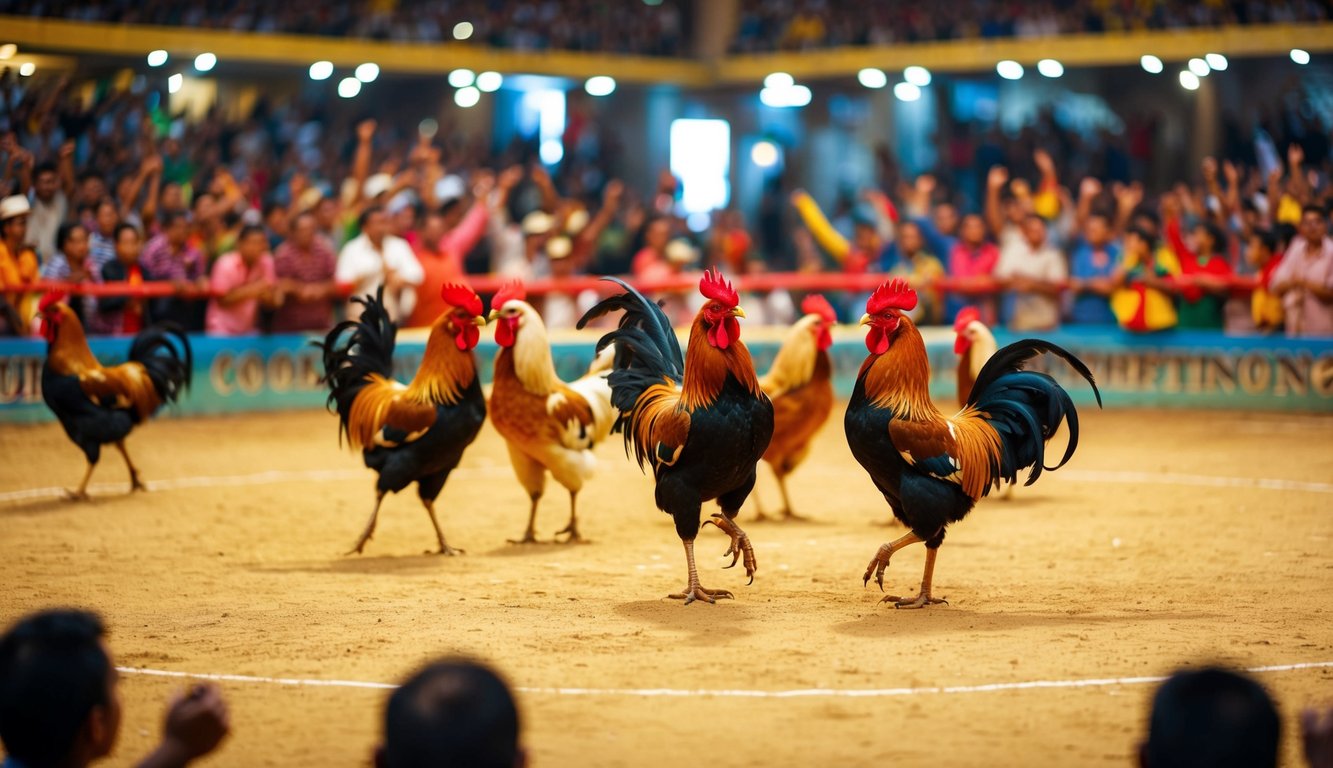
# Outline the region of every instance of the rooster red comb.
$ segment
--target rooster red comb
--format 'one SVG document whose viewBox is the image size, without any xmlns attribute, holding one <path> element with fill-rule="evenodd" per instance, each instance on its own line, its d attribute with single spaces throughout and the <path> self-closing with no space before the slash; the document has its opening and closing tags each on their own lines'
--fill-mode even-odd
<svg viewBox="0 0 1333 768">
<path fill-rule="evenodd" d="M 699 290 L 704 297 L 714 300 L 728 308 L 736 308 L 739 303 L 739 296 L 730 282 L 724 278 L 716 267 L 705 273 L 699 284 Z"/>
<path fill-rule="evenodd" d="M 49 291 L 41 299 L 38 306 L 38 311 L 43 313 L 56 304 L 62 301 L 67 297 L 64 291 Z"/>
<path fill-rule="evenodd" d="M 456 283 L 445 283 L 441 289 L 441 297 L 449 305 L 466 310 L 475 316 L 480 316 L 484 314 L 484 308 L 480 297 L 470 288 L 464 285 Z"/>
<path fill-rule="evenodd" d="M 874 291 L 867 303 L 866 312 L 871 315 L 879 315 L 891 309 L 909 311 L 915 308 L 918 300 L 916 292 L 908 284 L 904 279 L 898 278 L 886 282 Z"/>
<path fill-rule="evenodd" d="M 954 325 L 954 329 L 956 333 L 962 333 L 972 322 L 980 320 L 980 313 L 978 308 L 973 306 L 966 306 L 959 311 L 956 317 Z"/>
<path fill-rule="evenodd" d="M 526 290 L 523 284 L 520 280 L 515 279 L 504 284 L 494 296 L 491 303 L 492 309 L 498 310 L 510 301 L 515 300 L 523 301 L 526 300 Z"/>
<path fill-rule="evenodd" d="M 805 297 L 801 304 L 801 310 L 803 314 L 814 314 L 820 316 L 824 322 L 831 325 L 836 323 L 836 313 L 831 305 L 824 296 L 817 294 L 810 294 Z"/>
</svg>

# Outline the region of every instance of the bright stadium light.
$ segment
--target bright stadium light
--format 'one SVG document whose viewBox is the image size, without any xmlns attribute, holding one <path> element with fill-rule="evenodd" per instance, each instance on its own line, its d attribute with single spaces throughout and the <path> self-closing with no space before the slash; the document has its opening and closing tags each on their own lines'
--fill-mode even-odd
<svg viewBox="0 0 1333 768">
<path fill-rule="evenodd" d="M 158 49 L 150 52 L 147 56 L 147 64 L 151 67 L 161 67 L 168 61 L 169 55 L 166 50 Z"/>
<path fill-rule="evenodd" d="M 932 81 L 932 75 L 930 71 L 924 67 L 918 66 L 909 66 L 903 70 L 903 76 L 906 81 L 920 88 L 928 86 Z"/>
<path fill-rule="evenodd" d="M 194 66 L 197 71 L 202 72 L 207 72 L 212 70 L 215 66 L 217 62 L 217 58 L 215 54 L 208 52 L 197 55 L 194 61 Z"/>
<path fill-rule="evenodd" d="M 585 83 L 585 91 L 590 95 L 598 97 L 608 95 L 615 91 L 616 87 L 616 81 L 610 76 L 599 75 L 589 78 Z"/>
<path fill-rule="evenodd" d="M 1179 79 L 1181 86 L 1188 90 L 1197 90 L 1200 86 L 1200 81 L 1199 77 L 1189 70 L 1182 70 L 1179 74 Z"/>
<path fill-rule="evenodd" d="M 471 22 L 463 21 L 455 25 L 452 32 L 453 36 L 456 40 L 468 40 L 473 34 L 474 30 L 474 26 Z"/>
<path fill-rule="evenodd" d="M 493 92 L 499 90 L 503 82 L 503 77 L 500 73 L 493 71 L 486 71 L 477 75 L 475 82 L 476 87 L 483 92 Z"/>
<path fill-rule="evenodd" d="M 1208 53 L 1204 58 L 1206 63 L 1212 70 L 1219 71 L 1225 71 L 1229 64 L 1228 60 L 1224 55 L 1216 53 Z"/>
<path fill-rule="evenodd" d="M 755 143 L 752 147 L 750 155 L 752 161 L 757 167 L 764 168 L 770 168 L 777 164 L 780 158 L 780 153 L 778 147 L 771 141 L 762 140 Z"/>
<path fill-rule="evenodd" d="M 454 95 L 455 102 L 459 107 L 468 108 L 474 106 L 479 102 L 481 93 L 477 87 L 473 86 L 467 86 L 457 90 Z"/>
<path fill-rule="evenodd" d="M 368 62 L 360 65 L 355 69 L 355 78 L 363 83 L 369 83 L 375 81 L 378 77 L 380 73 L 380 69 L 378 65 L 374 63 Z"/>
<path fill-rule="evenodd" d="M 1204 59 L 1195 57 L 1189 60 L 1187 65 L 1190 72 L 1200 78 L 1205 77 L 1212 71 Z"/>
<path fill-rule="evenodd" d="M 1144 54 L 1140 60 L 1140 64 L 1145 71 L 1151 74 L 1160 74 L 1164 69 L 1164 65 L 1160 58 L 1151 54 Z"/>
<path fill-rule="evenodd" d="M 793 77 L 789 74 L 782 72 L 774 72 L 765 77 L 764 84 L 765 88 L 783 89 L 792 87 L 795 82 Z"/>
<path fill-rule="evenodd" d="M 1043 59 L 1038 62 L 1037 67 L 1038 72 L 1042 75 L 1049 78 L 1058 78 L 1062 76 L 1064 72 L 1064 67 L 1059 61 L 1052 59 Z"/>
<path fill-rule="evenodd" d="M 563 144 L 558 140 L 552 138 L 542 142 L 539 148 L 539 156 L 542 162 L 547 165 L 554 165 L 560 162 L 563 158 Z"/>
<path fill-rule="evenodd" d="M 915 84 L 908 82 L 900 82 L 894 86 L 893 92 L 896 98 L 904 102 L 913 102 L 918 100 L 921 96 L 921 89 Z"/>
<path fill-rule="evenodd" d="M 1022 78 L 1024 74 L 1024 67 L 1019 63 L 1012 60 L 1004 60 L 997 63 L 996 68 L 997 74 L 1004 79 L 1013 80 L 1018 80 Z"/>
<path fill-rule="evenodd" d="M 34 62 L 29 61 L 20 65 L 19 70 L 20 77 L 31 77 L 35 72 L 36 66 Z"/>
<path fill-rule="evenodd" d="M 345 77 L 339 82 L 337 90 L 339 97 L 351 99 L 360 93 L 362 86 L 361 81 L 354 77 Z"/>
<path fill-rule="evenodd" d="M 858 73 L 858 80 L 862 86 L 872 89 L 879 89 L 883 88 L 887 85 L 888 81 L 887 75 L 881 70 L 876 68 L 863 68 Z"/>
<path fill-rule="evenodd" d="M 6 43 L 0 46 L 0 60 L 6 60 L 10 59 L 17 54 L 18 48 L 15 43 Z"/>
<path fill-rule="evenodd" d="M 472 85 L 476 79 L 476 75 L 472 70 L 460 68 L 450 72 L 448 76 L 448 83 L 455 88 L 462 88 Z"/>
<path fill-rule="evenodd" d="M 760 93 L 761 102 L 766 106 L 773 108 L 781 108 L 804 107 L 810 103 L 812 96 L 810 89 L 803 85 L 792 85 L 784 88 L 768 87 L 763 88 Z"/>
<path fill-rule="evenodd" d="M 322 81 L 328 79 L 333 74 L 334 68 L 333 64 L 329 61 L 318 61 L 313 63 L 309 68 L 309 78 L 316 81 Z"/>
<path fill-rule="evenodd" d="M 1303 49 L 1295 48 L 1290 51 L 1290 57 L 1293 62 L 1299 65 L 1306 65 L 1310 62 L 1311 58 L 1309 53 Z"/>
<path fill-rule="evenodd" d="M 181 90 L 183 83 L 183 75 L 179 73 L 171 75 L 168 79 L 168 89 L 169 93 L 174 94 Z"/>
</svg>

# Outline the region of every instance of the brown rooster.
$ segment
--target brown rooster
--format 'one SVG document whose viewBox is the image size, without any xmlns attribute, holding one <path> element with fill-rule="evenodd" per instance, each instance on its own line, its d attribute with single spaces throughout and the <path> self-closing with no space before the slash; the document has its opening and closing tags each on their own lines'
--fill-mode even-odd
<svg viewBox="0 0 1333 768">
<path fill-rule="evenodd" d="M 393 379 L 393 357 L 397 329 L 384 306 L 382 294 L 353 299 L 365 307 L 358 320 L 344 321 L 331 330 L 322 344 L 325 379 L 330 388 L 329 405 L 335 405 L 340 419 L 340 437 L 346 436 L 353 448 L 361 448 L 365 464 L 378 473 L 375 504 L 368 523 L 350 553 L 360 553 L 373 534 L 382 500 L 387 493 L 397 493 L 414 482 L 436 533 L 439 554 L 462 554 L 447 544 L 436 517 L 434 504 L 448 477 L 479 432 L 487 411 L 476 367 L 474 350 L 485 322 L 481 299 L 466 286 L 447 284 L 441 290 L 447 310 L 432 324 L 420 366 L 409 386 Z M 345 343 L 341 337 L 350 330 Z"/>
<path fill-rule="evenodd" d="M 89 464 L 78 490 L 69 492 L 71 499 L 87 500 L 87 487 L 103 445 L 114 444 L 123 457 L 129 470 L 132 492 L 146 489 L 128 453 L 124 441 L 132 429 L 153 415 L 164 403 L 175 402 L 191 381 L 192 355 L 188 339 L 180 328 L 169 323 L 151 327 L 138 334 L 131 343 L 127 363 L 104 368 L 89 349 L 84 331 L 76 313 L 62 301 L 63 294 L 47 293 L 38 306 L 42 334 L 49 344 L 42 374 L 42 397 L 57 417 L 72 441 L 83 451 Z"/>
<path fill-rule="evenodd" d="M 957 372 L 957 396 L 960 407 L 966 404 L 969 395 L 984 365 L 997 350 L 997 343 L 991 331 L 980 319 L 980 311 L 975 307 L 970 306 L 960 309 L 955 319 L 954 328 L 956 335 L 954 350 L 959 357 Z"/>
<path fill-rule="evenodd" d="M 672 516 L 686 553 L 688 581 L 684 591 L 670 596 L 690 604 L 697 599 L 712 603 L 719 597 L 733 597 L 729 591 L 703 589 L 698 578 L 693 545 L 700 529 L 702 503 L 717 498 L 722 511 L 709 520 L 730 537 L 731 568 L 742 557 L 751 583 L 757 566 L 749 538 L 734 520 L 754 485 L 757 464 L 767 448 L 773 432 L 773 407 L 760 387 L 748 349 L 740 342 L 738 317 L 744 317 L 736 290 L 715 270 L 704 275 L 699 288 L 706 301 L 694 319 L 684 356 L 669 320 L 659 306 L 622 281 L 610 277 L 627 291 L 603 300 L 580 319 L 579 327 L 611 311 L 624 311 L 618 329 L 601 338 L 599 349 L 616 344 L 611 376 L 612 404 L 621 412 L 615 427 L 624 433 L 627 448 L 632 445 L 639 465 L 651 464 L 656 482 L 656 506 Z"/>
<path fill-rule="evenodd" d="M 1001 479 L 1013 484 L 1020 469 L 1030 468 L 1027 484 L 1035 482 L 1043 470 L 1060 468 L 1071 458 L 1078 444 L 1078 414 L 1068 394 L 1050 375 L 1022 368 L 1027 361 L 1045 352 L 1061 357 L 1093 386 L 1099 405 L 1101 400 L 1091 373 L 1079 359 L 1053 343 L 1032 339 L 1022 340 L 997 351 L 982 368 L 961 412 L 946 417 L 930 401 L 927 351 L 920 333 L 906 314 L 917 305 L 916 293 L 901 279 L 882 284 L 870 297 L 862 324 L 870 327 L 865 342 L 870 353 L 862 366 L 846 412 L 845 429 L 850 449 L 887 501 L 895 516 L 911 530 L 905 535 L 880 547 L 864 573 L 865 584 L 873 577 L 883 589 L 883 575 L 893 553 L 910 544 L 924 542 L 927 550 L 921 587 L 917 597 L 885 597 L 899 608 L 918 608 L 945 601 L 932 596 L 933 568 L 948 525 L 964 518 Z M 1068 424 L 1068 445 L 1060 462 L 1051 468 L 1045 465 L 1045 445 L 1062 423 Z"/>
<path fill-rule="evenodd" d="M 830 329 L 836 322 L 836 314 L 824 296 L 813 294 L 806 297 L 801 305 L 804 316 L 795 323 L 784 340 L 767 375 L 760 379 L 761 386 L 772 402 L 774 413 L 774 430 L 772 439 L 763 457 L 775 474 L 783 500 L 782 520 L 801 519 L 793 512 L 785 479 L 808 455 L 813 438 L 829 417 L 834 403 L 831 360 L 828 351 L 832 344 Z M 758 514 L 760 520 L 768 519 L 761 508 Z"/>
<path fill-rule="evenodd" d="M 505 286 L 493 297 L 490 318 L 496 322 L 495 338 L 500 348 L 495 361 L 490 407 L 492 423 L 507 443 L 512 467 L 532 501 L 525 536 L 510 543 L 536 543 L 535 518 L 548 471 L 570 494 L 570 515 L 568 525 L 556 535 L 567 534 L 567 542 L 583 541 L 577 525 L 576 497 L 597 466 L 591 449 L 609 435 L 618 413 L 611 404 L 611 388 L 607 381 L 613 349 L 609 347 L 598 355 L 587 375 L 567 385 L 557 377 L 543 319 L 527 301 L 522 285 L 516 282 Z"/>
</svg>

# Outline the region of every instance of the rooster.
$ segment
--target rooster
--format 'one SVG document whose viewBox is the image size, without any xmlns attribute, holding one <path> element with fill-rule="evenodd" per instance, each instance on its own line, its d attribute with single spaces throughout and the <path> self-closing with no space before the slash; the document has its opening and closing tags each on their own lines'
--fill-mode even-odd
<svg viewBox="0 0 1333 768">
<path fill-rule="evenodd" d="M 989 328 L 981 321 L 979 309 L 969 306 L 960 309 L 955 319 L 954 328 L 956 334 L 954 350 L 959 357 L 957 370 L 958 400 L 960 407 L 965 406 L 974 385 L 984 365 L 997 350 L 997 343 Z"/>
<path fill-rule="evenodd" d="M 190 383 L 193 362 L 190 345 L 184 332 L 173 324 L 156 325 L 141 332 L 131 342 L 127 363 L 103 368 L 89 349 L 84 330 L 76 313 L 63 302 L 63 293 L 47 293 L 39 303 L 40 330 L 49 346 L 42 372 L 42 398 L 57 417 L 71 440 L 83 451 L 89 465 L 78 489 L 67 493 L 71 499 L 88 500 L 87 487 L 103 445 L 113 444 L 123 457 L 129 472 L 132 492 L 146 489 L 128 453 L 124 442 L 133 428 L 152 416 L 165 403 L 176 402 Z"/>
<path fill-rule="evenodd" d="M 884 573 L 894 552 L 912 543 L 925 542 L 927 551 L 922 582 L 916 598 L 885 597 L 899 608 L 918 608 L 945 601 L 932 597 L 931 586 L 936 555 L 949 524 L 961 520 L 1001 479 L 1013 484 L 1020 469 L 1031 467 L 1026 484 L 1034 483 L 1044 469 L 1056 470 L 1070 460 L 1078 444 L 1078 416 L 1068 393 L 1046 374 L 1022 369 L 1024 363 L 1045 351 L 1060 356 L 1091 384 L 1100 406 L 1101 398 L 1090 371 L 1078 358 L 1052 343 L 1027 339 L 998 350 L 981 370 L 962 410 L 949 418 L 936 409 L 929 398 L 929 372 L 925 346 L 916 326 L 903 314 L 916 306 L 917 295 L 903 280 L 894 280 L 879 287 L 870 297 L 862 324 L 870 326 L 866 341 L 870 354 L 861 368 L 846 412 L 845 427 L 850 450 L 883 494 L 895 516 L 909 528 L 907 535 L 881 546 L 864 573 L 865 584 L 874 576 L 882 591 Z M 1064 421 L 1068 426 L 1068 445 L 1060 462 L 1053 467 L 1045 466 L 1045 444 Z"/>
<path fill-rule="evenodd" d="M 767 375 L 760 379 L 761 387 L 773 403 L 774 417 L 773 437 L 762 459 L 773 469 L 783 500 L 782 520 L 800 519 L 792 510 L 785 479 L 807 456 L 814 436 L 828 419 L 834 403 L 831 360 L 828 351 L 832 344 L 830 329 L 836 322 L 836 314 L 824 296 L 813 294 L 806 297 L 800 306 L 804 315 L 788 332 Z M 767 519 L 761 508 L 758 519 Z"/>
<path fill-rule="evenodd" d="M 368 523 L 350 553 L 361 553 L 375 529 L 379 510 L 385 494 L 399 492 L 414 482 L 435 530 L 439 555 L 463 554 L 447 544 L 436 517 L 435 502 L 448 477 L 479 432 L 487 412 L 473 353 L 485 321 L 481 299 L 465 285 L 445 284 L 441 293 L 447 308 L 432 325 L 419 369 L 409 386 L 393 379 L 393 357 L 397 329 L 383 303 L 383 292 L 353 299 L 365 307 L 358 320 L 347 320 L 335 326 L 318 346 L 322 349 L 326 383 L 330 386 L 329 406 L 335 406 L 340 419 L 340 441 L 344 435 L 353 448 L 361 448 L 365 464 L 378 473 L 375 504 Z"/>
<path fill-rule="evenodd" d="M 722 511 L 707 520 L 732 538 L 726 554 L 733 557 L 731 568 L 742 558 L 751 584 L 757 566 L 752 546 L 735 519 L 755 483 L 757 463 L 769 445 L 773 430 L 773 406 L 761 388 L 748 350 L 739 339 L 739 319 L 744 317 L 735 288 L 714 269 L 703 276 L 699 288 L 706 302 L 694 318 L 684 356 L 668 319 L 659 307 L 623 281 L 609 277 L 626 291 L 601 301 L 579 320 L 579 328 L 611 311 L 624 310 L 617 329 L 600 339 L 598 351 L 614 343 L 613 369 L 609 377 L 613 405 L 621 412 L 614 427 L 624 434 L 627 453 L 632 445 L 639 468 L 651 464 L 656 482 L 655 499 L 658 507 L 672 516 L 686 553 L 688 580 L 684 592 L 670 596 L 689 603 L 734 597 L 729 591 L 702 588 L 697 574 L 693 544 L 701 528 L 701 503 L 717 498 Z"/>
<path fill-rule="evenodd" d="M 500 348 L 495 361 L 490 407 L 493 425 L 506 441 L 515 475 L 530 496 L 531 508 L 525 536 L 510 543 L 536 543 L 535 518 L 548 471 L 570 494 L 570 515 L 568 525 L 556 535 L 568 534 L 567 542 L 584 542 L 577 527 L 576 497 L 597 466 L 591 449 L 609 435 L 616 417 L 607 380 L 614 351 L 611 346 L 599 353 L 587 375 L 567 385 L 557 377 L 543 319 L 529 303 L 520 282 L 504 286 L 493 298 L 490 319 L 496 322 L 495 339 Z"/>
</svg>

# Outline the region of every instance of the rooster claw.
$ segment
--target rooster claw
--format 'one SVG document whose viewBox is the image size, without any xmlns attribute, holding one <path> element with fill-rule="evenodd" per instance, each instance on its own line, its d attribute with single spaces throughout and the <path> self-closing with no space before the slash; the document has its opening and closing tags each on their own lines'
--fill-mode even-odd
<svg viewBox="0 0 1333 768">
<path fill-rule="evenodd" d="M 886 543 L 880 547 L 875 556 L 868 565 L 863 578 L 863 587 L 867 587 L 873 573 L 873 575 L 882 593 L 884 590 L 883 579 L 885 571 L 889 564 L 893 549 Z"/>
<path fill-rule="evenodd" d="M 713 524 L 731 538 L 731 543 L 723 556 L 731 555 L 733 559 L 732 563 L 723 568 L 732 568 L 743 559 L 750 585 L 753 583 L 754 575 L 757 570 L 757 563 L 752 546 L 749 541 L 748 536 L 732 519 L 720 513 L 715 513 L 704 524 Z"/>
<path fill-rule="evenodd" d="M 734 595 L 726 590 L 711 590 L 698 585 L 688 586 L 683 593 L 675 593 L 668 596 L 669 599 L 684 600 L 684 605 L 689 605 L 697 600 L 702 600 L 710 604 L 715 604 L 718 599 L 734 599 Z"/>
<path fill-rule="evenodd" d="M 433 552 L 428 550 L 422 554 L 436 554 L 444 556 L 460 556 L 466 554 L 464 550 L 451 547 L 447 545 L 443 545 L 439 550 Z"/>
<path fill-rule="evenodd" d="M 90 497 L 86 491 L 79 491 L 65 490 L 65 499 L 69 501 L 90 501 Z"/>
</svg>

